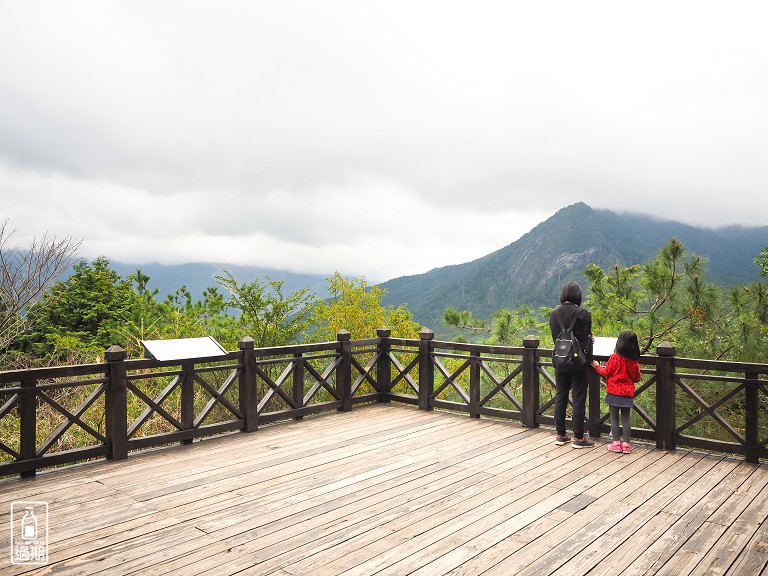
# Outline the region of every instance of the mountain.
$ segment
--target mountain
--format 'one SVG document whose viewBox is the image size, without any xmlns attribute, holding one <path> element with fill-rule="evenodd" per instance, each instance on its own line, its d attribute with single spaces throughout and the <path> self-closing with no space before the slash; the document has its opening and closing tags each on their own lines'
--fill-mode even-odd
<svg viewBox="0 0 768 576">
<path fill-rule="evenodd" d="M 240 283 L 251 282 L 258 280 L 265 282 L 267 277 L 283 281 L 282 293 L 286 295 L 307 287 L 319 298 L 329 297 L 326 275 L 304 274 L 262 267 L 206 263 L 195 263 L 175 265 L 166 265 L 154 263 L 144 264 L 132 264 L 110 261 L 110 267 L 125 278 L 139 269 L 150 278 L 148 286 L 150 290 L 157 288 L 159 290 L 158 299 L 163 300 L 168 294 L 172 294 L 182 286 L 186 286 L 194 298 L 200 298 L 205 289 L 213 286 L 217 287 L 226 294 L 226 290 L 218 284 L 215 277 L 227 271 Z"/>
<path fill-rule="evenodd" d="M 514 308 L 527 304 L 533 307 L 558 305 L 561 286 L 569 280 L 575 280 L 585 287 L 586 281 L 582 272 L 591 262 L 605 269 L 617 264 L 624 267 L 643 263 L 654 257 L 672 237 L 681 240 L 687 252 L 707 258 L 707 281 L 726 286 L 752 283 L 760 279 L 754 260 L 768 244 L 768 226 L 751 228 L 732 226 L 715 229 L 704 229 L 636 214 L 619 214 L 603 209 L 594 209 L 581 202 L 563 208 L 516 241 L 490 254 L 470 262 L 438 268 L 422 274 L 394 278 L 378 285 L 387 291 L 383 304 L 397 306 L 405 304 L 417 322 L 433 330 L 439 338 L 451 331 L 441 320 L 446 307 L 471 311 L 475 317 L 488 319 L 495 310 L 503 307 Z"/>
</svg>

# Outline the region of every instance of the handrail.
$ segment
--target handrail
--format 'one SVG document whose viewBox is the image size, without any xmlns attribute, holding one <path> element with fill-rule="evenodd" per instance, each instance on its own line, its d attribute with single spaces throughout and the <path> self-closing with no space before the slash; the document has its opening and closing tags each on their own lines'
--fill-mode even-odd
<svg viewBox="0 0 768 576">
<path fill-rule="evenodd" d="M 34 476 L 35 470 L 94 458 L 125 459 L 130 451 L 172 443 L 189 443 L 206 436 L 236 431 L 252 432 L 267 423 L 335 410 L 346 411 L 361 403 L 394 402 L 413 404 L 424 410 L 439 409 L 468 414 L 472 418 L 489 417 L 516 420 L 528 427 L 553 424 L 554 377 L 550 360 L 552 350 L 540 349 L 538 337 L 527 336 L 521 347 L 435 341 L 431 330 L 422 330 L 418 339 L 392 338 L 389 329 L 380 328 L 376 338 L 353 341 L 345 329 L 337 334 L 337 341 L 255 349 L 251 337 L 240 340 L 238 350 L 219 357 L 160 362 L 152 359 L 127 360 L 125 351 L 115 346 L 106 351 L 104 363 L 0 372 L 0 475 Z M 657 355 L 640 358 L 643 379 L 637 387 L 632 436 L 654 442 L 661 450 L 683 446 L 738 455 L 753 463 L 768 460 L 768 364 L 678 358 L 672 346 L 665 342 L 656 348 Z M 600 377 L 590 370 L 586 428 L 594 438 L 609 430 Z"/>
</svg>

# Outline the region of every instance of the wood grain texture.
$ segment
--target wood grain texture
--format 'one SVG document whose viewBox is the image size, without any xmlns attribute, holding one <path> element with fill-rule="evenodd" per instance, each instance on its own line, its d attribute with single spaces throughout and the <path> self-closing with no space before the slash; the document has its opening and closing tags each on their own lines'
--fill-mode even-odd
<svg viewBox="0 0 768 576">
<path fill-rule="evenodd" d="M 11 501 L 42 500 L 49 503 L 50 562 L 44 567 L 10 566 L 8 530 L 0 532 L 0 574 L 151 575 L 272 575 L 276 576 L 465 575 L 755 574 L 768 573 L 768 467 L 724 456 L 684 450 L 666 451 L 636 442 L 630 455 L 610 453 L 601 440 L 594 449 L 578 450 L 553 444 L 554 432 L 546 428 L 530 429 L 513 422 L 463 416 L 390 404 L 377 404 L 265 426 L 250 434 L 235 433 L 182 445 L 134 453 L 120 462 L 96 461 L 43 472 L 32 479 L 10 478 L 0 481 L 0 523 L 7 527 Z"/>
</svg>

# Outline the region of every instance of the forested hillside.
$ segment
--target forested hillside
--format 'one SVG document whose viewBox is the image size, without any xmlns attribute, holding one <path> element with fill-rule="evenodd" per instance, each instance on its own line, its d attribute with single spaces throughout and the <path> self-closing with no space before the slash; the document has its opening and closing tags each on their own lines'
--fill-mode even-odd
<svg viewBox="0 0 768 576">
<path fill-rule="evenodd" d="M 663 221 L 640 215 L 619 214 L 578 203 L 562 209 L 514 242 L 482 258 L 463 264 L 438 268 L 422 274 L 397 278 L 380 284 L 387 292 L 383 303 L 394 305 L 407 305 L 415 320 L 439 333 L 447 331 L 442 316 L 447 307 L 470 311 L 477 317 L 488 317 L 498 308 L 553 306 L 557 304 L 561 284 L 571 279 L 584 283 L 583 271 L 591 262 L 605 268 L 641 264 L 653 256 L 672 238 L 680 240 L 687 250 L 707 259 L 707 280 L 727 287 L 759 281 L 759 270 L 753 261 L 768 244 L 768 227 L 753 228 L 731 227 L 716 229 L 702 229 L 671 221 Z"/>
</svg>

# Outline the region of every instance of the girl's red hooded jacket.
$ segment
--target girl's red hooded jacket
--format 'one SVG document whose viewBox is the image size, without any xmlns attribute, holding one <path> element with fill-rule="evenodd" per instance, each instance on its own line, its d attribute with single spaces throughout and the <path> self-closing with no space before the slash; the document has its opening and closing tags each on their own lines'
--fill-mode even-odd
<svg viewBox="0 0 768 576">
<path fill-rule="evenodd" d="M 609 357 L 608 363 L 604 366 L 596 366 L 595 369 L 599 375 L 606 376 L 606 392 L 617 396 L 634 397 L 635 389 L 635 383 L 640 381 L 641 377 L 639 364 L 637 360 L 630 359 L 615 352 Z"/>
</svg>

